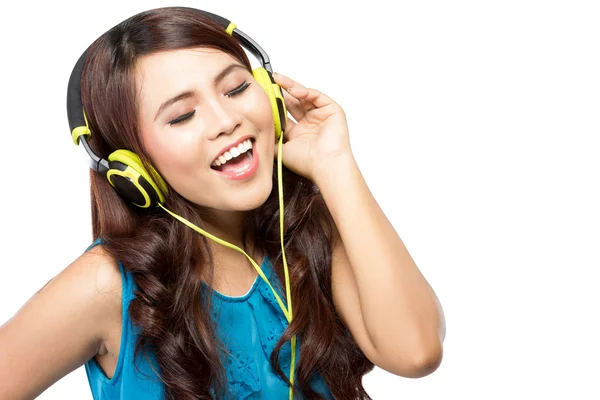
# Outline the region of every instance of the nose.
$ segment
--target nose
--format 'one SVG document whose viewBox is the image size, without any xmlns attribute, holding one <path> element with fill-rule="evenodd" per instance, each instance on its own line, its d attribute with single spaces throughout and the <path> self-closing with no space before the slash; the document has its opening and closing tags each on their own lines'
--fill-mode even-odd
<svg viewBox="0 0 600 400">
<path fill-rule="evenodd" d="M 205 116 L 208 128 L 208 135 L 209 139 L 214 139 L 223 134 L 230 134 L 241 124 L 241 115 L 235 111 L 232 107 L 228 107 L 219 99 L 212 99 L 207 104 L 205 111 L 206 112 Z"/>
</svg>

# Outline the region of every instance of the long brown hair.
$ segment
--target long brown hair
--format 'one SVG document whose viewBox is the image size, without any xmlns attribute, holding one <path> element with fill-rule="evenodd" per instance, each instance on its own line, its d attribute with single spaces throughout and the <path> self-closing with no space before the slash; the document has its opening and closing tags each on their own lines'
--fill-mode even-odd
<svg viewBox="0 0 600 400">
<path fill-rule="evenodd" d="M 216 335 L 210 315 L 210 297 L 202 296 L 199 268 L 213 270 L 214 264 L 208 241 L 158 208 L 147 213 L 134 210 L 121 200 L 105 179 L 91 171 L 91 202 L 94 239 L 101 237 L 106 248 L 131 274 L 138 288 L 129 308 L 130 318 L 140 329 L 135 354 L 153 351 L 160 369 L 159 379 L 164 383 L 168 399 L 211 399 L 211 387 L 219 394 L 226 386 L 218 350 L 222 345 Z M 280 377 L 290 383 L 278 363 L 281 346 L 296 334 L 302 342 L 297 370 L 296 393 L 311 399 L 322 399 L 308 384 L 317 372 L 321 374 L 333 395 L 339 399 L 370 399 L 362 386 L 362 376 L 373 369 L 373 365 L 363 354 L 336 314 L 332 297 L 331 256 L 335 225 L 322 196 L 311 181 L 283 167 L 286 257 L 289 267 L 294 317 L 275 347 L 269 360 Z M 250 62 L 241 46 L 220 27 L 197 11 L 188 8 L 170 7 L 142 12 L 117 25 L 95 41 L 89 50 L 82 80 L 82 99 L 92 134 L 91 146 L 104 157 L 117 149 L 128 149 L 138 154 L 148 166 L 151 162 L 138 135 L 136 93 L 133 75 L 137 58 L 154 52 L 203 46 L 218 49 L 232 55 L 251 70 Z M 264 204 L 252 212 L 245 222 L 244 239 L 248 234 L 274 265 L 279 282 L 284 282 L 279 231 L 279 211 L 277 189 L 277 172 L 274 165 L 272 192 Z M 199 226 L 204 227 L 200 209 L 170 189 L 166 201 L 170 209 Z"/>
</svg>

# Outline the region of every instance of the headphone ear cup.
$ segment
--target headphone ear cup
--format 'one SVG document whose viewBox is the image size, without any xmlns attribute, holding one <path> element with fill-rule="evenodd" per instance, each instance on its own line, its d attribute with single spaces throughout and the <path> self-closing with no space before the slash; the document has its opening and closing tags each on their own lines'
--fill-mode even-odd
<svg viewBox="0 0 600 400">
<path fill-rule="evenodd" d="M 283 96 L 282 90 L 278 84 L 274 82 L 274 80 L 269 72 L 264 67 L 260 67 L 253 70 L 252 73 L 257 82 L 263 87 L 270 101 L 273 113 L 276 139 L 279 139 L 286 126 L 287 116 L 287 112 Z"/>
<path fill-rule="evenodd" d="M 160 175 L 155 172 L 157 179 L 156 183 L 143 165 L 140 158 L 134 153 L 128 150 L 119 149 L 110 154 L 108 158 L 109 164 L 109 169 L 106 174 L 109 183 L 115 188 L 122 198 L 135 206 L 146 209 L 155 207 L 160 203 L 164 202 L 164 195 L 167 191 L 166 184 Z"/>
</svg>

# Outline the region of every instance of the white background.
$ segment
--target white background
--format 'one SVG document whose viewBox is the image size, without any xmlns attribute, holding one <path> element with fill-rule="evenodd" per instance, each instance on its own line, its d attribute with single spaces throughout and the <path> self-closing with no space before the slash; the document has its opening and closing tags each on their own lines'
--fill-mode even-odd
<svg viewBox="0 0 600 400">
<path fill-rule="evenodd" d="M 210 1 L 76 2 L 66 5 L 54 2 L 13 2 L 3 6 L 0 27 L 1 132 L 0 141 L 0 324 L 11 318 L 33 293 L 83 252 L 91 240 L 87 161 L 70 139 L 65 104 L 67 80 L 76 59 L 95 38 L 123 19 L 145 9 L 169 5 L 188 5 L 221 14 L 258 41 L 270 56 L 275 70 L 328 94 L 343 106 L 348 116 L 352 148 L 370 188 L 442 302 L 447 321 L 444 361 L 436 373 L 421 379 L 405 379 L 377 369 L 364 378 L 365 387 L 374 399 L 600 399 L 600 339 L 598 278 L 600 231 L 599 194 L 600 14 L 592 1 L 523 1 L 489 1 L 349 2 Z M 91 399 L 83 367 L 50 387 L 40 399 Z"/>
</svg>

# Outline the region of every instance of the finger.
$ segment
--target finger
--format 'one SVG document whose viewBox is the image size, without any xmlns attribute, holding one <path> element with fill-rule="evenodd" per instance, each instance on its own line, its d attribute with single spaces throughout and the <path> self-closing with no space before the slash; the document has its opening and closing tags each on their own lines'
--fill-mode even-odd
<svg viewBox="0 0 600 400">
<path fill-rule="evenodd" d="M 296 82 L 290 78 L 285 75 L 275 72 L 273 74 L 274 81 L 285 90 L 296 85 L 302 86 L 300 83 Z"/>
<path fill-rule="evenodd" d="M 306 88 L 302 87 L 292 87 L 287 89 L 288 93 L 297 99 L 302 103 L 308 103 L 312 105 L 317 108 L 321 108 L 325 107 L 334 103 L 332 99 L 315 89 Z"/>
<path fill-rule="evenodd" d="M 306 108 L 307 104 L 306 103 L 310 104 L 314 107 L 320 108 L 328 105 L 334 103 L 332 99 L 317 90 L 308 88 L 288 77 L 278 73 L 274 74 L 274 78 L 278 84 L 294 97 L 300 101 Z M 311 109 L 308 107 L 307 111 Z"/>
<path fill-rule="evenodd" d="M 284 92 L 289 92 L 294 88 L 305 88 L 303 85 L 282 74 L 274 73 L 273 76 L 275 80 L 280 86 Z M 303 99 L 296 99 L 303 108 L 304 112 L 309 111 L 315 108 L 315 105 L 310 102 Z"/>
<path fill-rule="evenodd" d="M 305 110 L 304 106 L 300 102 L 300 101 L 292 96 L 285 90 L 283 90 L 283 95 L 285 102 L 286 108 L 290 113 L 295 120 L 298 121 L 302 119 L 305 115 Z"/>
</svg>

